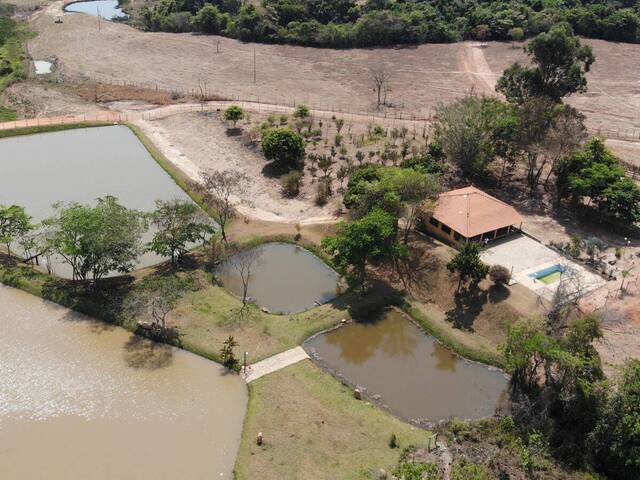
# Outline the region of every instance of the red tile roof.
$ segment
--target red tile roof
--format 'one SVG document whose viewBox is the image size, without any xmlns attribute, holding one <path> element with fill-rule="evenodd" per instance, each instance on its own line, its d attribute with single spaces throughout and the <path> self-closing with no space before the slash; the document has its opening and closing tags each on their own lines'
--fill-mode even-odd
<svg viewBox="0 0 640 480">
<path fill-rule="evenodd" d="M 519 226 L 522 222 L 522 218 L 514 208 L 474 187 L 470 186 L 441 194 L 432 217 L 468 238 L 505 227 L 513 225 Z"/>
</svg>

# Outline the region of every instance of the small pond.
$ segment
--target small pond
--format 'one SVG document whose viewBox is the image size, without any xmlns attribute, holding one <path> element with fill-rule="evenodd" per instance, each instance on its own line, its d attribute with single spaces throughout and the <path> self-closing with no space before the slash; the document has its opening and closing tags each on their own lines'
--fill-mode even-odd
<svg viewBox="0 0 640 480">
<path fill-rule="evenodd" d="M 254 248 L 255 255 L 251 262 L 248 289 L 248 295 L 255 303 L 271 312 L 286 313 L 300 312 L 331 300 L 336 297 L 336 291 L 339 281 L 339 275 L 321 260 L 310 252 L 296 245 L 273 242 Z M 222 284 L 235 295 L 242 296 L 243 287 L 239 267 L 233 257 L 218 267 L 216 275 Z"/>
<path fill-rule="evenodd" d="M 51 73 L 53 69 L 53 63 L 49 61 L 43 60 L 35 60 L 33 61 L 35 72 L 38 75 L 43 75 Z"/>
<path fill-rule="evenodd" d="M 109 20 L 120 18 L 126 18 L 127 16 L 119 6 L 119 0 L 94 0 L 92 1 L 85 1 L 72 3 L 66 6 L 64 10 L 67 12 L 78 13 L 84 13 Z"/>
<path fill-rule="evenodd" d="M 454 417 L 462 419 L 476 419 L 492 415 L 505 396 L 508 381 L 501 371 L 485 365 L 465 360 L 443 346 L 396 310 L 391 310 L 378 320 L 366 323 L 355 322 L 312 338 L 304 346 L 314 360 L 349 383 L 363 389 L 367 397 L 404 419 L 422 422 L 426 420 L 433 421 Z"/>
<path fill-rule="evenodd" d="M 0 159 L 2 175 L 0 175 L 0 204 L 8 205 L 13 204 L 25 207 L 36 223 L 54 214 L 52 204 L 58 201 L 92 203 L 98 197 L 113 195 L 125 206 L 148 212 L 154 210 L 156 199 L 168 200 L 175 198 L 187 200 L 188 196 L 156 162 L 129 128 L 125 126 L 107 126 L 12 137 L 0 139 Z M 140 257 L 139 266 L 150 266 L 162 260 L 153 253 L 146 253 Z M 61 276 L 70 276 L 70 270 L 65 265 L 57 264 L 55 270 Z M 151 232 L 143 240 L 150 240 Z"/>
</svg>

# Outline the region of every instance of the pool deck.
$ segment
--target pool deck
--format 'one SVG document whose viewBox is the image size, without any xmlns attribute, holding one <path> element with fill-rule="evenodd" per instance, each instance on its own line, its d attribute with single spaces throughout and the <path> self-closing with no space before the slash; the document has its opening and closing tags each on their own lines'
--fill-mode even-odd
<svg viewBox="0 0 640 480">
<path fill-rule="evenodd" d="M 291 349 L 275 355 L 266 359 L 251 365 L 247 366 L 246 372 L 242 372 L 246 382 L 249 383 L 261 377 L 279 370 L 288 366 L 309 358 L 309 356 L 301 346 L 298 346 Z"/>
<path fill-rule="evenodd" d="M 576 263 L 571 261 L 534 239 L 524 235 L 503 240 L 491 246 L 482 253 L 482 260 L 491 265 L 503 265 L 511 270 L 513 282 L 519 283 L 528 288 L 544 299 L 551 300 L 560 282 L 552 282 L 547 284 L 533 277 L 536 272 L 558 265 L 563 265 L 568 269 L 579 274 L 581 286 L 585 291 L 595 290 L 605 284 L 604 279 Z"/>
</svg>

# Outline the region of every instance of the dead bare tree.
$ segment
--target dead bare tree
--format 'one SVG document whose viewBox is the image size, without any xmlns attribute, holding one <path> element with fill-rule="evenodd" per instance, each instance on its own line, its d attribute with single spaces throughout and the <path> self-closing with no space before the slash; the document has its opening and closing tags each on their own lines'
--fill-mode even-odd
<svg viewBox="0 0 640 480">
<path fill-rule="evenodd" d="M 545 304 L 541 297 L 539 297 L 546 312 L 546 316 L 547 322 L 551 335 L 557 338 L 561 337 L 572 318 L 581 313 L 580 302 L 588 292 L 587 286 L 582 274 L 564 265 L 558 284 L 549 302 Z"/>
<path fill-rule="evenodd" d="M 236 216 L 236 209 L 234 201 L 245 191 L 249 180 L 247 176 L 243 173 L 232 170 L 226 170 L 222 171 L 215 171 L 202 174 L 202 190 L 205 196 L 205 199 L 213 209 L 212 214 L 220 228 L 220 232 L 225 243 L 227 242 L 225 227 L 228 222 Z"/>
<path fill-rule="evenodd" d="M 388 91 L 390 93 L 390 88 L 389 84 L 392 77 L 391 73 L 383 65 L 379 65 L 369 69 L 370 80 L 373 86 L 373 90 L 376 92 L 377 98 L 377 105 L 378 109 L 382 105 L 386 105 Z"/>
<path fill-rule="evenodd" d="M 260 255 L 261 247 L 240 250 L 236 252 L 229 257 L 229 264 L 239 275 L 242 286 L 242 299 L 243 307 L 246 306 L 247 301 L 248 289 L 254 267 L 258 258 Z"/>
<path fill-rule="evenodd" d="M 209 95 L 208 94 L 208 86 L 207 82 L 203 78 L 199 76 L 198 78 L 198 82 L 199 98 L 202 103 L 206 102 L 207 99 Z"/>
</svg>

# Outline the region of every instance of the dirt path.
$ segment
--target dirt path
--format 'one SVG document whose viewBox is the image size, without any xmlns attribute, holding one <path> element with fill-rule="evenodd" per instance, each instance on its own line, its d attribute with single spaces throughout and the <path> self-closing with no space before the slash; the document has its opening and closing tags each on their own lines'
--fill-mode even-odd
<svg viewBox="0 0 640 480">
<path fill-rule="evenodd" d="M 251 365 L 247 367 L 247 371 L 243 373 L 247 384 L 265 375 L 269 374 L 298 362 L 309 358 L 309 357 L 302 347 L 298 346 L 291 349 Z"/>
<path fill-rule="evenodd" d="M 481 44 L 476 42 L 466 42 L 461 45 L 459 53 L 460 62 L 468 76 L 478 93 L 482 94 L 491 95 L 495 95 L 495 87 L 498 75 L 494 74 L 489 65 L 485 57 Z"/>
</svg>

